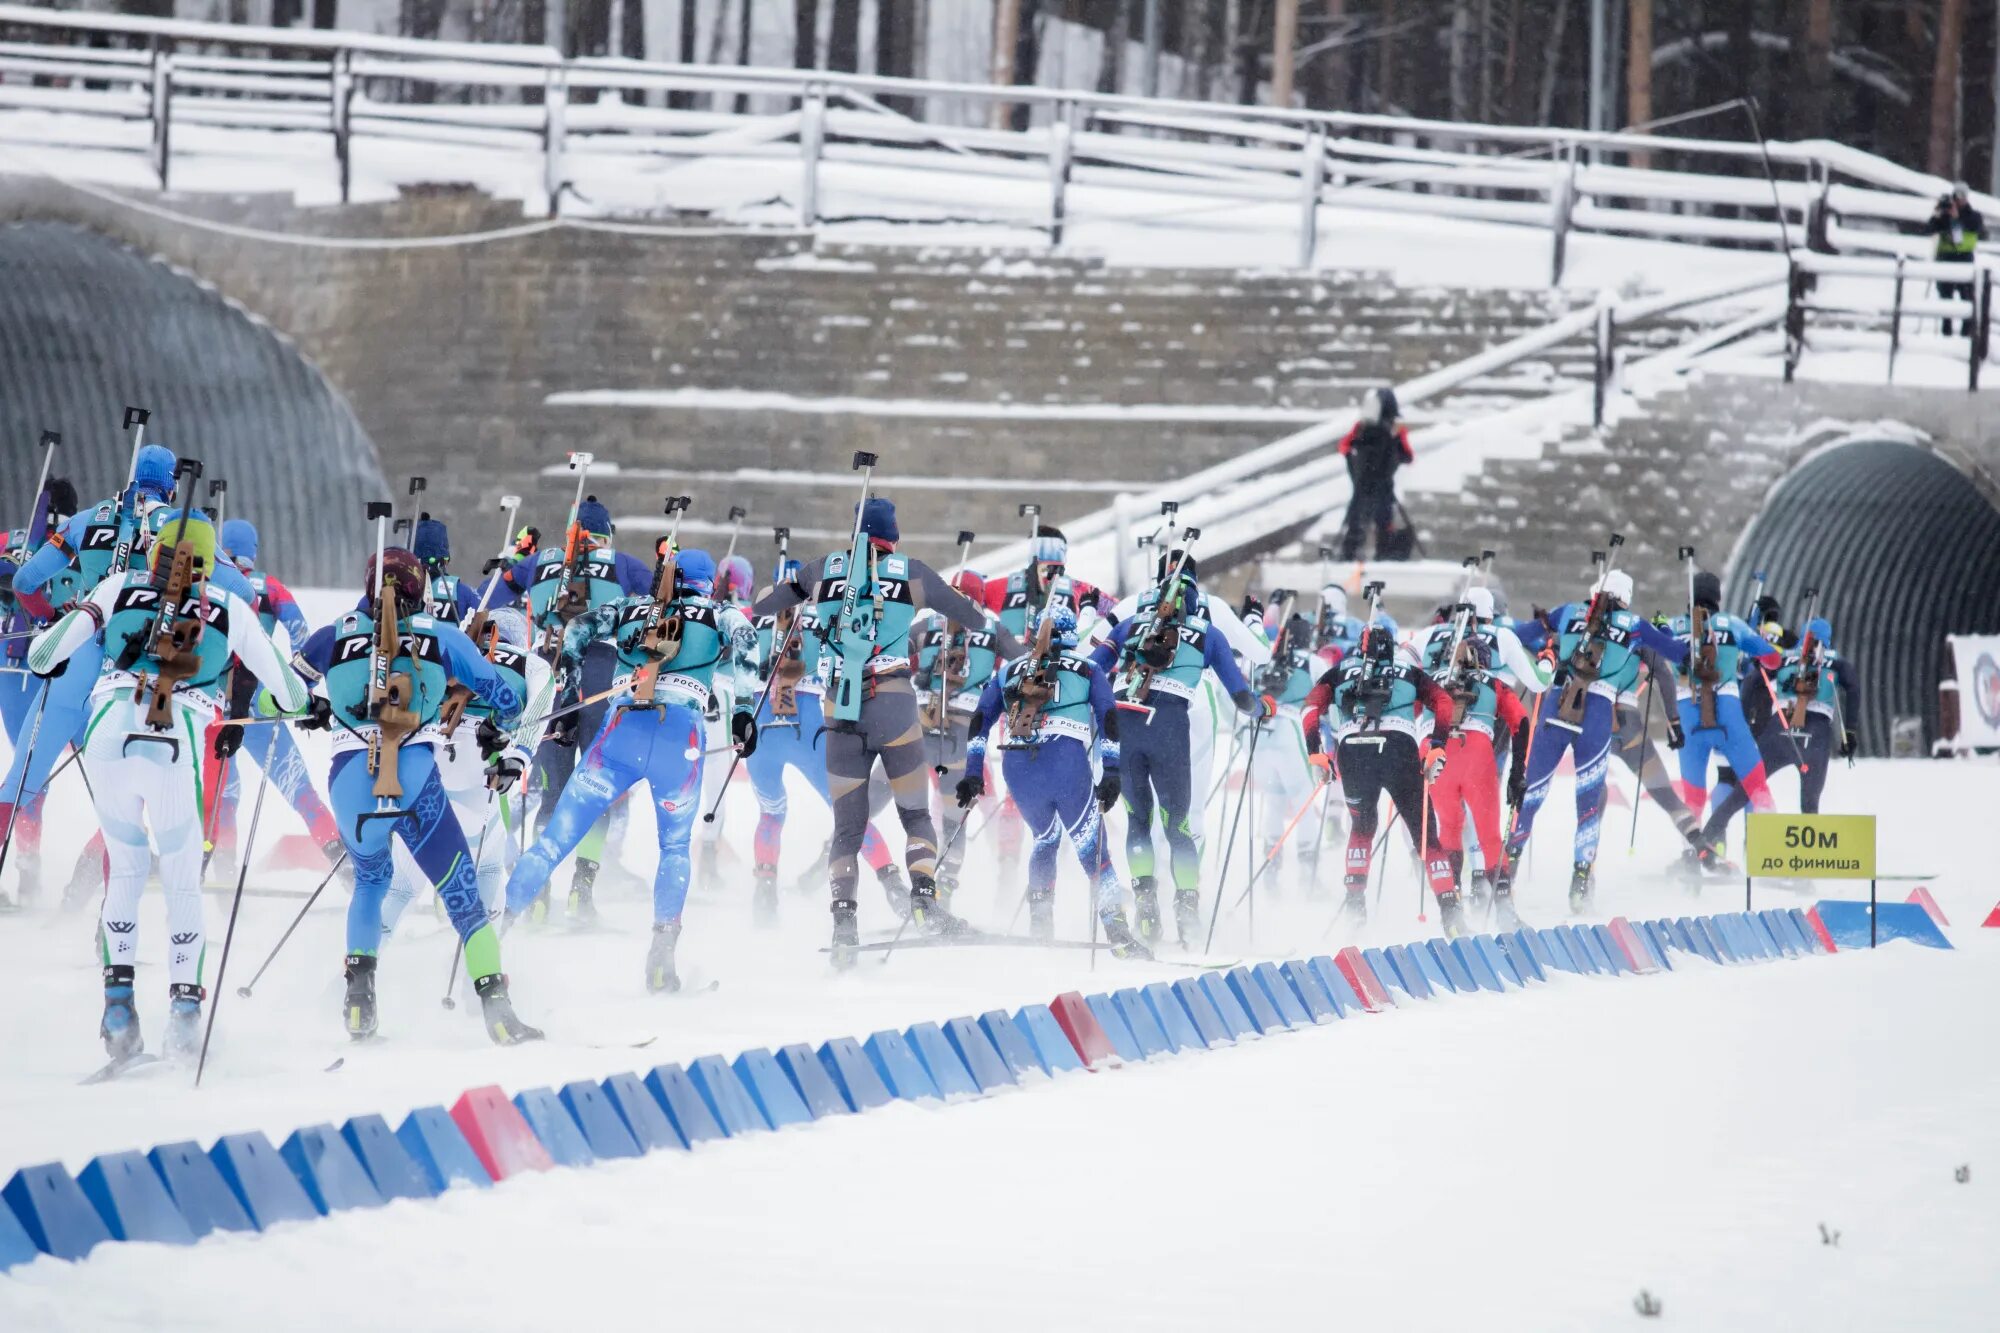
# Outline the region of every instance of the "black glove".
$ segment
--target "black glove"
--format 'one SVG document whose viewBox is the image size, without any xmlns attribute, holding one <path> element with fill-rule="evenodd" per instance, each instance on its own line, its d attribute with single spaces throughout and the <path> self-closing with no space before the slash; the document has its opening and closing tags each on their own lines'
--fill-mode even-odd
<svg viewBox="0 0 2000 1333">
<path fill-rule="evenodd" d="M 752 715 L 744 712 L 733 713 L 731 721 L 731 736 L 738 754 L 747 759 L 754 753 L 757 746 L 758 736 L 757 726 Z"/>
<path fill-rule="evenodd" d="M 546 730 L 545 739 L 549 742 L 565 748 L 572 748 L 577 744 L 578 734 L 578 713 L 570 713 L 552 721 Z"/>
<path fill-rule="evenodd" d="M 1858 749 L 1858 733 L 1851 729 L 1843 729 L 1839 752 L 1839 756 L 1845 759 L 1851 759 Z"/>
<path fill-rule="evenodd" d="M 213 753 L 218 760 L 226 760 L 235 754 L 240 748 L 243 740 L 244 730 L 241 724 L 231 723 L 222 727 L 217 733 L 213 743 Z"/>
<path fill-rule="evenodd" d="M 1120 797 L 1122 789 L 1120 775 L 1116 770 L 1105 770 L 1095 787 L 1095 796 L 1101 812 L 1108 813 Z"/>
<path fill-rule="evenodd" d="M 960 780 L 955 786 L 954 793 L 957 804 L 961 809 L 969 808 L 985 794 L 985 785 L 982 777 L 968 775 Z"/>
<path fill-rule="evenodd" d="M 1685 745 L 1685 735 L 1683 727 L 1678 718 L 1671 717 L 1666 720 L 1668 749 L 1676 751 L 1680 750 Z"/>
<path fill-rule="evenodd" d="M 1518 808 L 1523 804 L 1527 786 L 1525 762 L 1514 762 L 1510 768 L 1506 792 L 1508 805 L 1513 808 Z"/>
<path fill-rule="evenodd" d="M 526 767 L 518 757 L 503 755 L 489 762 L 487 771 L 486 784 L 492 791 L 503 794 L 522 778 Z"/>
<path fill-rule="evenodd" d="M 327 730 L 332 724 L 333 709 L 329 701 L 323 697 L 311 696 L 308 700 L 304 713 L 294 720 L 298 727 L 305 730 Z"/>
<path fill-rule="evenodd" d="M 484 761 L 491 762 L 504 751 L 508 743 L 508 737 L 490 717 L 480 719 L 476 734 L 481 756 Z"/>
</svg>

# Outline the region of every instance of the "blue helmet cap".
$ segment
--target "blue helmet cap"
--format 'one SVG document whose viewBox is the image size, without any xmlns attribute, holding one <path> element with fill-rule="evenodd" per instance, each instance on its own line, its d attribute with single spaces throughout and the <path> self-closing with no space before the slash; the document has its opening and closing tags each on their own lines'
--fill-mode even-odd
<svg viewBox="0 0 2000 1333">
<path fill-rule="evenodd" d="M 1049 609 L 1047 614 L 1053 626 L 1052 639 L 1061 646 L 1073 648 L 1077 639 L 1077 618 L 1073 609 L 1066 603 L 1057 600 Z"/>
<path fill-rule="evenodd" d="M 174 487 L 174 472 L 177 461 L 173 451 L 164 446 L 155 444 L 143 446 L 139 451 L 134 472 L 134 484 L 138 489 L 153 494 L 156 498 L 164 499 L 171 495 Z"/>
<path fill-rule="evenodd" d="M 445 523 L 434 519 L 427 513 L 421 513 L 415 527 L 411 549 L 418 559 L 429 565 L 450 559 L 448 532 Z"/>
<path fill-rule="evenodd" d="M 895 507 L 892 501 L 881 497 L 869 497 L 861 507 L 860 524 L 863 534 L 883 542 L 894 543 L 900 539 Z"/>
<path fill-rule="evenodd" d="M 229 519 L 224 522 L 221 529 L 221 549 L 234 561 L 251 564 L 257 561 L 259 545 L 258 533 L 253 523 L 244 519 Z"/>
<path fill-rule="evenodd" d="M 1808 622 L 1806 629 L 1807 635 L 1825 648 L 1833 648 L 1833 643 L 1830 622 L 1824 618 L 1816 617 Z"/>
<path fill-rule="evenodd" d="M 795 578 L 802 570 L 803 564 L 800 560 L 793 558 L 788 558 L 780 561 L 776 571 L 776 582 L 783 582 Z"/>
<path fill-rule="evenodd" d="M 711 554 L 701 549 L 687 549 L 679 552 L 676 558 L 675 577 L 676 586 L 696 592 L 704 596 L 712 594 L 715 584 L 716 564 Z"/>
<path fill-rule="evenodd" d="M 605 536 L 611 535 L 613 528 L 612 521 L 607 509 L 593 495 L 585 498 L 578 507 L 577 516 L 578 526 L 585 532 Z"/>
</svg>

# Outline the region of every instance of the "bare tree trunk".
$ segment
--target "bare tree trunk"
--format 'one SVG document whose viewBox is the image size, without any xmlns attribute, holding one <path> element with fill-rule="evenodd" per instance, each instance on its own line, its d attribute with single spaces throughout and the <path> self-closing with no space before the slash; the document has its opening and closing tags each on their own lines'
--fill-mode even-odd
<svg viewBox="0 0 2000 1333">
<path fill-rule="evenodd" d="M 877 0 L 876 47 L 876 73 L 890 77 L 909 77 L 914 73 L 915 36 L 914 0 Z M 884 102 L 907 115 L 916 115 L 915 99 L 902 95 L 882 97 Z"/>
<path fill-rule="evenodd" d="M 1041 0 L 1018 0 L 1017 42 L 1013 65 L 1013 83 L 1017 86 L 1033 86 L 1037 83 L 1041 48 L 1038 20 Z M 1031 104 L 1019 103 L 1010 107 L 1009 125 L 1016 130 L 1027 130 L 1031 120 Z"/>
<path fill-rule="evenodd" d="M 1931 92 L 1929 136 L 1926 166 L 1934 175 L 1956 177 L 1957 105 L 1961 47 L 1963 42 L 1965 10 L 1964 0 L 1941 0 Z"/>
<path fill-rule="evenodd" d="M 1654 0 L 1629 0 L 1627 68 L 1626 74 L 1627 94 L 1626 125 L 1639 127 L 1653 119 L 1652 69 Z M 1631 164 L 1642 169 L 1651 166 L 1651 153 L 1636 152 L 1631 155 Z"/>
<path fill-rule="evenodd" d="M 1225 0 L 1223 43 L 1226 93 L 1224 100 L 1246 104 L 1250 99 L 1249 92 L 1244 88 L 1240 72 L 1241 65 L 1242 21 L 1242 0 Z"/>
<path fill-rule="evenodd" d="M 1831 57 L 1834 34 L 1834 25 L 1832 0 L 1808 0 L 1803 20 L 1804 87 L 1796 104 L 1795 137 L 1826 137 L 1830 132 L 1831 86 Z"/>
<path fill-rule="evenodd" d="M 1014 63 L 1019 34 L 1020 0 L 996 0 L 995 7 L 991 62 L 991 83 L 998 88 L 1011 87 L 1015 82 Z M 1007 128 L 1011 119 L 1011 103 L 996 101 L 991 105 L 989 125 L 995 129 Z"/>
<path fill-rule="evenodd" d="M 1401 17 L 1396 0 L 1381 0 L 1378 22 L 1382 31 L 1377 43 L 1377 68 L 1375 80 L 1376 106 L 1372 109 L 1385 113 L 1389 112 L 1397 91 L 1396 72 L 1396 36 L 1393 29 Z"/>
<path fill-rule="evenodd" d="M 1448 60 L 1447 81 L 1449 117 L 1455 120 L 1471 119 L 1471 79 L 1472 17 L 1469 0 L 1452 0 L 1447 36 L 1448 44 Z"/>
<path fill-rule="evenodd" d="M 1132 0 L 1115 0 L 1110 21 L 1103 45 L 1095 87 L 1099 93 L 1116 94 L 1123 92 L 1124 59 L 1131 34 L 1131 12 Z"/>
<path fill-rule="evenodd" d="M 1543 125 L 1551 124 L 1558 75 L 1560 70 L 1566 30 L 1572 6 L 1572 0 L 1557 0 L 1551 32 L 1545 51 L 1545 61 L 1538 100 L 1537 123 Z"/>
<path fill-rule="evenodd" d="M 1276 108 L 1290 108 L 1292 100 L 1299 8 L 1299 0 L 1274 0 L 1273 29 L 1271 103 Z"/>
<path fill-rule="evenodd" d="M 861 0 L 832 0 L 832 19 L 829 35 L 826 68 L 830 71 L 853 73 L 858 71 Z"/>
<path fill-rule="evenodd" d="M 817 30 L 818 0 L 794 0 L 794 68 L 812 69 L 817 67 Z M 683 0 L 684 5 L 689 5 L 691 0 Z"/>
<path fill-rule="evenodd" d="M 1343 109 L 1350 95 L 1350 80 L 1347 76 L 1352 66 L 1347 47 L 1340 47 L 1315 55 L 1317 97 L 1314 105 L 1322 109 Z M 1325 0 L 1324 10 L 1327 21 L 1326 34 L 1329 38 L 1340 36 L 1346 17 L 1346 0 Z"/>
</svg>

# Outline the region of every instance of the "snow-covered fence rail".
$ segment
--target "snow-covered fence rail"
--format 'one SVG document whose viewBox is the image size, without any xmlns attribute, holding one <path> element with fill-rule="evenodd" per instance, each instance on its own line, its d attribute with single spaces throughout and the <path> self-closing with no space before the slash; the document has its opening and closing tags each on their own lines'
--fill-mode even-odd
<svg viewBox="0 0 2000 1333">
<path fill-rule="evenodd" d="M 1885 379 L 1892 384 L 1905 320 L 1938 319 L 1947 333 L 1955 320 L 1966 345 L 1968 390 L 1977 390 L 1982 366 L 1989 354 L 1995 264 L 1983 256 L 1972 262 L 1913 261 L 1900 254 L 1886 258 L 1793 251 L 1787 301 L 1784 376 L 1790 383 L 1804 351 L 1808 316 L 1829 315 L 1888 324 L 1889 339 Z M 1838 287 L 1831 294 L 1819 290 L 1819 278 L 1839 278 Z"/>
<path fill-rule="evenodd" d="M 797 70 L 561 57 L 549 47 L 453 42 L 56 11 L 0 2 L 0 108 L 145 123 L 143 143 L 164 188 L 172 180 L 176 123 L 326 137 L 343 200 L 348 197 L 357 144 L 372 139 L 508 148 L 540 154 L 550 214 L 596 153 L 797 160 L 801 224 L 822 223 L 820 175 L 828 165 L 858 164 L 937 172 L 941 213 L 1042 231 L 1058 246 L 1068 225 L 1083 217 L 1149 223 L 1261 205 L 1295 212 L 1298 264 L 1309 267 L 1321 247 L 1321 209 L 1340 207 L 1452 216 L 1547 228 L 1553 281 L 1561 281 L 1568 235 L 1580 230 L 1744 246 L 1895 253 L 1912 243 L 1896 229 L 1923 218 L 1945 183 L 1834 143 L 1775 143 L 1448 122 L 1339 112 L 1316 112 Z"/>
</svg>

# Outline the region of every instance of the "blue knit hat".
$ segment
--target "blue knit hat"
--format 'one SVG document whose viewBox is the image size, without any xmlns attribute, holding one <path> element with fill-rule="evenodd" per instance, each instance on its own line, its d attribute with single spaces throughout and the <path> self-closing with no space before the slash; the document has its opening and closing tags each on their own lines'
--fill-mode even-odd
<svg viewBox="0 0 2000 1333">
<path fill-rule="evenodd" d="M 687 549 L 679 552 L 676 558 L 675 579 L 677 587 L 684 588 L 706 596 L 714 592 L 716 565 L 712 556 L 702 549 Z"/>
<path fill-rule="evenodd" d="M 172 494 L 174 487 L 173 477 L 177 461 L 173 452 L 164 446 L 155 444 L 142 447 L 139 452 L 134 472 L 134 485 L 140 490 L 163 500 Z"/>
<path fill-rule="evenodd" d="M 1831 624 L 1826 618 L 1815 617 L 1807 623 L 1807 634 L 1824 648 L 1833 648 Z"/>
<path fill-rule="evenodd" d="M 585 498 L 578 507 L 577 516 L 578 524 L 582 531 L 608 537 L 613 531 L 613 525 L 607 509 L 593 495 Z"/>
<path fill-rule="evenodd" d="M 893 543 L 899 540 L 900 536 L 895 507 L 892 501 L 881 497 L 871 497 L 862 504 L 860 519 L 861 532 L 882 542 Z"/>
<path fill-rule="evenodd" d="M 259 542 L 258 533 L 253 523 L 243 519 L 229 519 L 224 522 L 221 529 L 221 548 L 232 560 L 243 563 L 254 564 L 258 556 Z"/>
<path fill-rule="evenodd" d="M 419 560 L 428 565 L 442 563 L 450 558 L 448 532 L 445 523 L 434 519 L 426 512 L 420 514 L 414 532 L 412 550 Z"/>
</svg>

